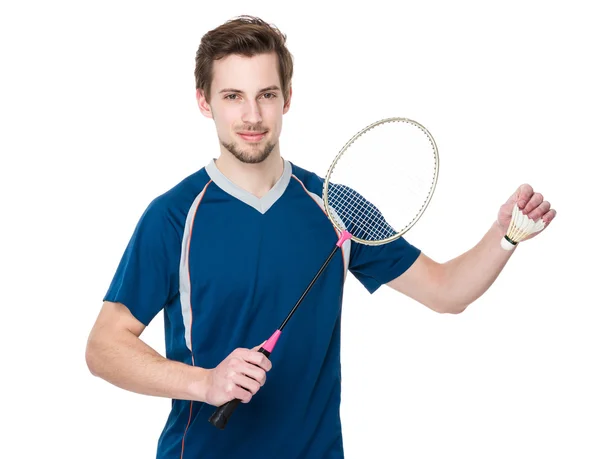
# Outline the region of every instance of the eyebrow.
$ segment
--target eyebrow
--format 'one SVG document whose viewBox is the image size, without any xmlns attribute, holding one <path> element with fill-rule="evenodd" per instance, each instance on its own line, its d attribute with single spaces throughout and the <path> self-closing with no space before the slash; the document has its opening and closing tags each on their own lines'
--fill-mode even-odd
<svg viewBox="0 0 600 459">
<path fill-rule="evenodd" d="M 276 85 L 272 85 L 267 87 L 260 90 L 259 91 L 259 92 L 272 91 L 281 91 L 281 89 Z M 218 92 L 221 93 L 229 92 L 234 93 L 238 93 L 243 94 L 243 91 L 237 89 L 231 88 L 225 88 Z"/>
</svg>

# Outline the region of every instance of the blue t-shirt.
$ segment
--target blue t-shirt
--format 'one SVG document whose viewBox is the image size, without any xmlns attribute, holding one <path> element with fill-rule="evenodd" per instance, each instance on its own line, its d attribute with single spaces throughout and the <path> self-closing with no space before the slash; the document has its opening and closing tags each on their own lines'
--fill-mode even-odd
<svg viewBox="0 0 600 459">
<path fill-rule="evenodd" d="M 151 202 L 138 223 L 104 299 L 124 304 L 139 321 L 146 325 L 162 310 L 164 317 L 167 358 L 203 368 L 214 368 L 237 347 L 252 348 L 270 337 L 284 319 L 335 246 L 339 234 L 324 212 L 322 196 L 323 179 L 284 160 L 284 173 L 274 187 L 260 199 L 232 183 L 217 169 L 215 160 Z M 348 270 L 371 292 L 400 275 L 416 260 L 420 251 L 402 238 L 394 242 L 379 246 L 365 246 L 348 240 L 336 254 L 284 330 L 270 358 L 273 365 L 265 384 L 248 404 L 240 404 L 223 431 L 207 422 L 215 407 L 204 403 L 175 400 L 158 443 L 157 459 L 343 458 L 343 449 L 340 410 L 341 375 L 340 354 L 340 333 L 343 286 Z"/>
</svg>

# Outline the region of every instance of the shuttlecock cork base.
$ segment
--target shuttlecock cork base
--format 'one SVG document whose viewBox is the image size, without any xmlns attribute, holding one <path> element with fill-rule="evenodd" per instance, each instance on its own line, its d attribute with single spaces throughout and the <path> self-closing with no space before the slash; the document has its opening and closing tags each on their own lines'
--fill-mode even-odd
<svg viewBox="0 0 600 459">
<path fill-rule="evenodd" d="M 519 243 L 512 240 L 506 235 L 502 238 L 501 243 L 501 247 L 506 250 L 509 251 L 514 249 L 514 248 Z"/>
<path fill-rule="evenodd" d="M 525 239 L 530 235 L 540 231 L 544 228 L 545 222 L 540 219 L 535 221 L 522 213 L 517 204 L 515 204 L 513 208 L 511 221 L 508 228 L 506 235 L 502 238 L 501 243 L 502 248 L 509 251 L 514 249 L 518 243 Z"/>
</svg>

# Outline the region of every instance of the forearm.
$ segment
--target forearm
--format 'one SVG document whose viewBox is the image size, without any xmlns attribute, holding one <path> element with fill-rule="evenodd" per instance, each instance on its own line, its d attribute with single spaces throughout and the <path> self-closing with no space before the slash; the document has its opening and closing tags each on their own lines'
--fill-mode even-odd
<svg viewBox="0 0 600 459">
<path fill-rule="evenodd" d="M 514 252 L 501 249 L 500 242 L 504 234 L 498 223 L 494 223 L 478 244 L 468 251 L 458 257 L 443 264 L 444 278 L 442 291 L 447 303 L 452 305 L 452 312 L 460 312 L 487 291 L 498 276 Z"/>
<path fill-rule="evenodd" d="M 86 353 L 86 359 L 91 372 L 95 375 L 121 388 L 141 394 L 175 399 L 205 401 L 207 370 L 166 359 L 131 332 L 127 331 L 111 331 L 103 330 L 90 336 Z"/>
</svg>

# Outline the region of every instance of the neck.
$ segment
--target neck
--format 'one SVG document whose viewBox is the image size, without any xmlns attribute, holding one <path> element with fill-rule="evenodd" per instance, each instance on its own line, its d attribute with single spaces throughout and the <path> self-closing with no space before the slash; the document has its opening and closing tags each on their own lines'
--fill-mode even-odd
<svg viewBox="0 0 600 459">
<path fill-rule="evenodd" d="M 244 163 L 240 161 L 227 151 L 223 152 L 215 162 L 220 172 L 236 185 L 257 197 L 260 198 L 269 192 L 281 177 L 284 169 L 284 164 L 279 152 L 279 148 L 274 148 L 269 157 L 261 163 L 253 164 Z"/>
</svg>

